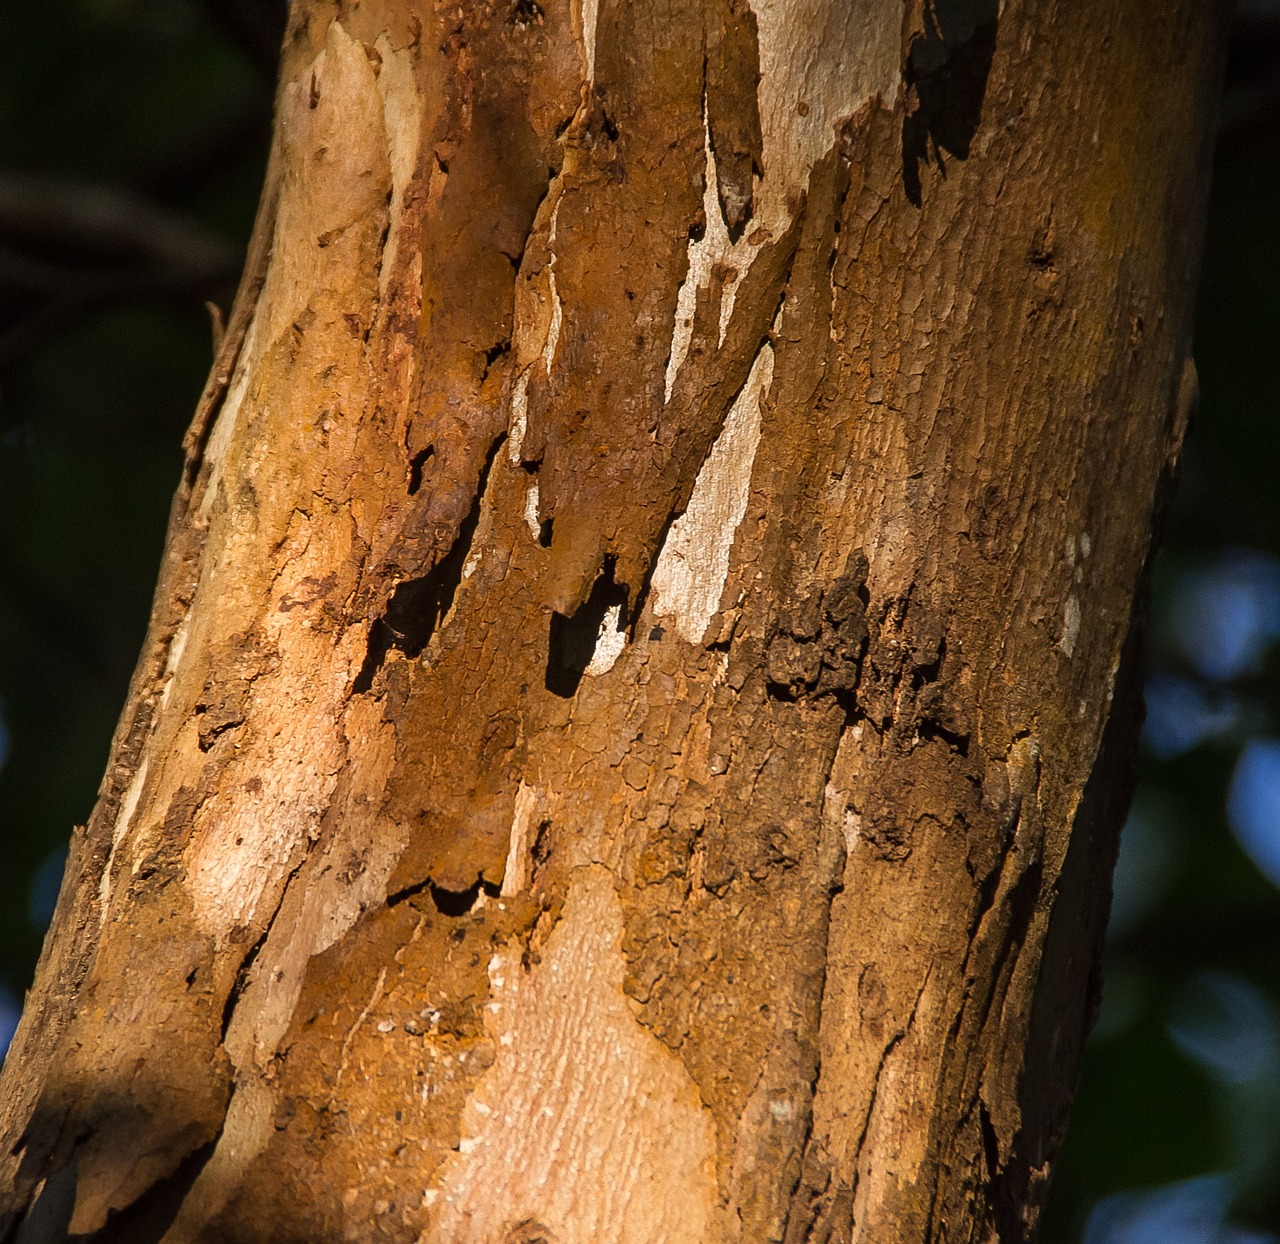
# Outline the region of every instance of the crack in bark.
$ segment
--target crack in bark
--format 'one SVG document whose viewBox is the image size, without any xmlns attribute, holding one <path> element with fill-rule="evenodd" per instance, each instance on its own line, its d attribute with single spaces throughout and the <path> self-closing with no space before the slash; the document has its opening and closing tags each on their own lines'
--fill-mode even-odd
<svg viewBox="0 0 1280 1244">
<path fill-rule="evenodd" d="M 471 508 L 464 518 L 448 551 L 425 575 L 398 583 L 381 614 L 371 622 L 364 661 L 352 687 L 352 694 L 364 694 L 372 689 L 375 677 L 392 649 L 397 649 L 410 659 L 418 658 L 447 619 L 464 576 L 464 570 L 479 523 L 491 469 L 506 435 L 505 430 L 492 441 L 479 475 Z"/>
<path fill-rule="evenodd" d="M 867 1105 L 849 1166 L 855 1171 L 858 1169 L 863 1149 L 868 1138 L 882 1079 L 889 1059 L 914 1026 L 919 1004 L 928 985 L 932 972 L 931 966 L 917 993 L 911 1009 L 905 1022 L 883 1047 L 873 1076 Z"/>
<path fill-rule="evenodd" d="M 553 612 L 550 620 L 545 685 L 552 694 L 569 700 L 574 697 L 584 675 L 594 660 L 605 628 L 611 615 L 616 618 L 616 630 L 626 630 L 629 592 L 625 584 L 617 583 L 614 578 L 615 558 L 607 556 L 586 600 L 570 615 Z"/>
</svg>

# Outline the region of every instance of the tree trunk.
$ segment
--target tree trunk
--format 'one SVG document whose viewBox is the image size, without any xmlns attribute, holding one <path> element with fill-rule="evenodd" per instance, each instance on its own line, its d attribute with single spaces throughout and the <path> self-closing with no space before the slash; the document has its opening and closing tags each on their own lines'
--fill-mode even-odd
<svg viewBox="0 0 1280 1244">
<path fill-rule="evenodd" d="M 286 42 L 274 153 L 247 274 L 193 429 L 149 635 L 91 824 L 76 835 L 56 920 L 2 1081 L 0 1237 L 19 1240 L 598 1242 L 1022 1241 L 1033 1225 L 1083 1040 L 1138 714 L 1130 633 L 1158 511 L 1194 395 L 1188 331 L 1225 14 L 1188 0 L 523 0 L 296 0 Z"/>
</svg>

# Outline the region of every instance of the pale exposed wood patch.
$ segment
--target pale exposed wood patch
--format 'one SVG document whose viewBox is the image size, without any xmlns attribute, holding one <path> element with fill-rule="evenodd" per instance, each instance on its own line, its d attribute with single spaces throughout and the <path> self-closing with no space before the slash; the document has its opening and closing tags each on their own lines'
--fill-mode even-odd
<svg viewBox="0 0 1280 1244">
<path fill-rule="evenodd" d="M 527 526 L 533 539 L 538 540 L 541 534 L 540 511 L 540 487 L 535 479 L 528 485 L 523 515 Z"/>
<path fill-rule="evenodd" d="M 254 723 L 263 741 L 259 755 L 233 759 L 224 771 L 216 807 L 196 812 L 190 828 L 187 882 L 199 921 L 220 939 L 256 920 L 266 902 L 276 902 L 285 879 L 309 844 L 315 842 L 342 763 L 341 704 L 364 645 L 354 631 L 337 643 L 312 629 L 305 609 L 280 612 L 276 599 L 311 600 L 314 584 L 349 559 L 351 528 L 320 507 L 313 516 L 296 509 L 299 411 L 254 393 L 258 374 L 283 337 L 300 341 L 298 324 L 309 317 L 339 321 L 352 293 L 338 286 L 339 257 L 377 231 L 388 190 L 394 191 L 382 97 L 366 50 L 334 21 L 316 63 L 285 91 L 281 119 L 290 140 L 271 272 L 251 334 L 241 371 L 211 441 L 217 470 L 250 487 L 250 497 L 231 496 L 219 478 L 211 478 L 202 505 L 211 522 L 227 525 L 221 548 L 203 567 L 196 599 L 218 599 L 220 608 L 204 611 L 205 631 L 191 636 L 190 648 L 205 655 L 240 632 L 248 619 L 261 615 L 262 646 L 274 654 L 248 693 L 256 704 L 260 684 L 275 707 Z M 318 392 L 298 391 L 296 402 L 309 416 L 317 404 L 361 401 L 362 379 L 334 357 L 334 372 Z M 253 563 L 256 549 L 267 531 L 280 532 L 279 571 L 270 580 L 248 580 L 234 568 Z M 230 444 L 241 406 L 260 422 L 257 436 Z M 183 766 L 166 761 L 166 782 L 174 787 L 184 779 Z"/>
<path fill-rule="evenodd" d="M 377 76 L 377 86 L 384 108 L 392 185 L 389 213 L 389 228 L 379 277 L 380 295 L 385 299 L 394 267 L 403 217 L 404 195 L 414 176 L 417 167 L 423 106 L 416 84 L 412 51 L 407 48 L 396 50 L 385 33 L 375 44 L 382 60 Z"/>
<path fill-rule="evenodd" d="M 1065 602 L 1062 634 L 1058 646 L 1065 656 L 1069 658 L 1073 656 L 1081 622 L 1081 609 L 1078 597 L 1073 594 Z"/>
<path fill-rule="evenodd" d="M 747 506 L 752 469 L 761 431 L 760 400 L 772 380 L 774 351 L 767 345 L 760 350 L 745 385 L 726 418 L 724 427 L 698 474 L 688 507 L 672 526 L 660 554 L 652 579 L 655 614 L 673 619 L 678 634 L 689 643 L 701 643 L 707 627 L 718 608 L 727 576 L 732 543 Z"/>
<path fill-rule="evenodd" d="M 599 4 L 599 0 L 579 0 L 574 6 L 575 32 L 580 41 L 583 57 L 585 80 L 589 83 L 594 82 L 596 34 Z"/>
<path fill-rule="evenodd" d="M 504 870 L 501 893 L 506 898 L 520 893 L 528 884 L 530 829 L 538 801 L 536 791 L 522 781 L 517 791 L 507 859 Z"/>
<path fill-rule="evenodd" d="M 859 721 L 842 732 L 830 776 L 824 791 L 822 816 L 829 840 L 837 838 L 843 842 L 847 854 L 851 854 L 856 846 L 861 820 L 850 802 L 863 758 L 863 726 Z"/>
<path fill-rule="evenodd" d="M 845 0 L 752 0 L 751 6 L 757 19 L 760 60 L 759 104 L 764 154 L 764 175 L 755 191 L 756 222 L 777 234 L 786 228 L 793 213 L 788 201 L 806 188 L 810 169 L 834 144 L 836 127 L 877 95 L 891 107 L 900 85 L 902 10 L 896 5 L 849 3 Z"/>
<path fill-rule="evenodd" d="M 494 1244 L 523 1222 L 539 1222 L 557 1244 L 708 1244 L 722 1237 L 716 1221 L 715 1136 L 711 1118 L 679 1060 L 634 1018 L 623 991 L 622 912 L 607 870 L 593 865 L 576 873 L 559 922 L 537 966 L 527 973 L 521 966 L 521 947 L 514 942 L 494 956 L 490 968 L 492 995 L 485 1021 L 496 1042 L 498 1057 L 465 1107 L 458 1153 L 448 1160 L 434 1198 L 434 1217 L 422 1244 Z"/>
<path fill-rule="evenodd" d="M 621 606 L 615 605 L 608 608 L 602 621 L 591 659 L 584 670 L 584 675 L 594 677 L 610 672 L 626 646 L 626 631 L 622 623 Z"/>
<path fill-rule="evenodd" d="M 735 245 L 731 243 L 719 206 L 717 177 L 708 124 L 704 109 L 704 140 L 705 162 L 703 208 L 706 224 L 702 237 L 690 241 L 688 249 L 688 270 L 678 293 L 673 337 L 665 377 L 665 400 L 670 401 L 676 377 L 687 355 L 691 339 L 697 292 L 710 284 L 713 266 L 730 266 L 731 257 L 748 266 L 757 248 L 744 240 Z M 722 301 L 720 327 L 722 336 L 733 306 L 733 287 L 727 281 Z"/>
<path fill-rule="evenodd" d="M 549 375 L 554 360 L 563 320 L 563 311 L 555 276 L 555 255 L 554 248 L 556 244 L 559 200 L 551 216 L 548 244 L 551 249 L 551 254 L 546 270 L 551 310 L 551 318 L 542 358 L 544 366 Z"/>
<path fill-rule="evenodd" d="M 704 117 L 706 165 L 703 208 L 706 224 L 703 236 L 689 243 L 687 276 L 679 291 L 672 343 L 666 374 L 667 400 L 689 347 L 697 292 L 708 287 L 717 268 L 724 281 L 720 317 L 721 341 L 731 316 L 736 288 L 762 246 L 788 229 L 808 183 L 810 169 L 835 145 L 837 126 L 878 95 L 891 105 L 900 83 L 901 15 L 887 6 L 855 5 L 833 0 L 757 0 L 751 5 L 757 19 L 760 56 L 758 99 L 762 129 L 764 176 L 757 178 L 753 195 L 755 212 L 742 237 L 732 242 L 720 210 L 718 181 L 709 128 Z"/>
<path fill-rule="evenodd" d="M 121 840 L 127 832 L 135 814 L 146 779 L 149 767 L 149 758 L 144 756 L 123 797 L 116 823 L 113 829 L 113 846 Z M 109 876 L 109 867 L 104 873 L 104 881 Z"/>
<path fill-rule="evenodd" d="M 519 466 L 524 437 L 527 431 L 528 372 L 526 368 L 517 379 L 513 387 L 511 402 L 511 419 L 507 447 L 508 460 L 512 465 Z"/>
<path fill-rule="evenodd" d="M 555 247 L 560 200 L 558 189 L 549 192 L 549 200 L 554 200 L 547 222 L 547 259 L 538 279 L 527 292 L 519 282 L 516 293 L 514 343 L 518 372 L 511 391 L 507 458 L 514 467 L 520 464 L 522 446 L 527 429 L 528 407 L 528 391 L 531 368 L 541 365 L 545 374 L 549 375 L 555 355 L 563 322 L 563 310 L 555 278 Z M 535 523 L 528 519 L 535 540 L 539 534 Z"/>
<path fill-rule="evenodd" d="M 106 922 L 113 878 L 113 868 L 120 843 L 125 839 L 134 819 L 149 771 L 149 758 L 144 755 L 124 794 L 113 826 L 111 850 L 99 882 L 99 907 L 98 918 L 100 927 Z"/>
<path fill-rule="evenodd" d="M 344 727 L 350 750 L 358 749 L 365 763 L 354 771 L 353 783 L 337 811 L 338 828 L 308 877 L 308 885 L 292 888 L 255 963 L 255 971 L 232 1016 L 224 1042 L 237 1068 L 267 1067 L 290 1023 L 310 958 L 334 945 L 366 911 L 385 897 L 386 883 L 403 847 L 399 834 L 379 814 L 382 776 L 394 761 L 394 737 L 375 702 L 362 698 L 352 702 Z"/>
</svg>

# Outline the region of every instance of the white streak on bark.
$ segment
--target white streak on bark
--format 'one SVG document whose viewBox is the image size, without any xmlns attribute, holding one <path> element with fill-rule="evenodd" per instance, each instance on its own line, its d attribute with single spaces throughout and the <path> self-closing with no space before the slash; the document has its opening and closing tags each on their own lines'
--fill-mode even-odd
<svg viewBox="0 0 1280 1244">
<path fill-rule="evenodd" d="M 383 60 L 377 75 L 377 86 L 384 108 L 392 189 L 389 211 L 389 229 L 383 252 L 379 276 L 380 296 L 385 299 L 399 243 L 405 189 L 411 182 L 417 167 L 423 106 L 416 84 L 412 55 L 409 49 L 396 50 L 384 33 L 374 44 Z"/>
<path fill-rule="evenodd" d="M 616 605 L 608 608 L 602 621 L 596 644 L 590 661 L 583 671 L 586 676 L 599 676 L 610 671 L 625 648 L 626 632 L 620 627 L 621 619 L 621 605 Z"/>
<path fill-rule="evenodd" d="M 99 905 L 98 916 L 100 929 L 107 921 L 114 866 L 118 848 L 127 834 L 138 806 L 145 785 L 149 764 L 148 759 L 144 756 L 131 780 L 118 810 L 112 833 L 112 844 L 99 883 Z"/>
<path fill-rule="evenodd" d="M 776 235 L 786 229 L 792 219 L 787 200 L 806 188 L 811 167 L 833 147 L 838 126 L 877 95 L 892 106 L 900 86 L 902 14 L 900 5 L 854 4 L 846 0 L 750 0 L 757 20 L 760 57 L 758 96 L 762 130 L 764 175 L 755 188 L 753 220 L 747 231 L 761 224 Z"/>
<path fill-rule="evenodd" d="M 1069 658 L 1073 656 L 1076 642 L 1081 622 L 1081 609 L 1079 601 L 1075 595 L 1070 595 L 1064 606 L 1064 614 L 1063 631 L 1058 646 L 1065 656 Z"/>
<path fill-rule="evenodd" d="M 135 814 L 145 783 L 150 762 L 144 756 L 122 800 L 113 833 L 113 846 L 118 843 L 126 834 Z"/>
<path fill-rule="evenodd" d="M 514 1222 L 537 1221 L 558 1244 L 701 1244 L 722 1237 L 716 1208 L 715 1127 L 681 1061 L 634 1018 L 623 989 L 622 914 L 609 872 L 596 865 L 575 874 L 560 921 L 531 972 L 521 966 L 521 945 L 513 940 L 490 961 L 491 1000 L 484 1013 L 498 1056 L 463 1109 L 459 1150 L 448 1158 L 438 1181 L 439 1198 L 423 1198 L 434 1210 L 422 1244 L 487 1244 L 505 1237 Z"/>
<path fill-rule="evenodd" d="M 500 893 L 504 898 L 520 894 L 529 884 L 529 832 L 538 801 L 536 792 L 522 781 L 516 795 L 509 845 Z"/>
<path fill-rule="evenodd" d="M 165 702 L 165 698 L 168 694 L 174 677 L 178 670 L 185 652 L 190 628 L 190 611 L 188 610 L 174 632 L 168 651 L 164 673 L 166 684 L 161 700 L 161 706 Z"/>
<path fill-rule="evenodd" d="M 731 242 L 719 206 L 717 173 L 705 117 L 704 236 L 688 245 L 688 274 L 679 292 L 672 343 L 666 374 L 666 396 L 669 401 L 679 368 L 687 355 L 697 291 L 707 286 L 716 265 L 727 267 L 720 321 L 721 341 L 732 311 L 736 288 L 763 244 L 787 231 L 813 166 L 835 145 L 838 126 L 877 95 L 892 105 L 900 85 L 901 11 L 887 5 L 856 5 L 844 0 L 751 0 L 758 26 L 761 74 L 757 94 L 762 126 L 763 177 L 755 179 L 752 217 L 737 242 Z"/>
<path fill-rule="evenodd" d="M 842 834 L 845 844 L 847 856 L 853 854 L 861 828 L 861 818 L 851 809 L 846 811 L 842 824 Z"/>
<path fill-rule="evenodd" d="M 523 441 L 527 428 L 527 407 L 528 373 L 527 369 L 518 376 L 513 388 L 511 401 L 512 417 L 507 446 L 508 461 L 514 466 L 519 466 Z"/>
<path fill-rule="evenodd" d="M 555 257 L 553 249 L 545 269 L 547 295 L 551 308 L 545 340 L 533 361 L 522 367 L 513 387 L 511 397 L 511 415 L 507 448 L 508 461 L 514 466 L 519 466 L 523 442 L 527 429 L 529 371 L 539 360 L 549 376 L 557 347 L 563 320 L 562 307 L 555 279 Z M 559 205 L 558 200 L 550 218 L 548 244 L 552 249 L 555 244 Z M 523 353 L 523 349 L 517 349 L 517 358 Z"/>
<path fill-rule="evenodd" d="M 732 311 L 737 284 L 760 248 L 745 237 L 732 244 L 719 207 L 718 182 L 708 123 L 704 109 L 704 141 L 705 163 L 703 208 L 706 226 L 702 237 L 689 243 L 687 273 L 678 293 L 673 337 L 665 375 L 665 400 L 670 400 L 677 374 L 687 355 L 691 339 L 697 292 L 709 285 L 713 269 L 717 266 L 734 269 L 734 275 L 725 280 L 720 313 L 720 338 L 722 342 Z M 748 235 L 755 236 L 749 228 Z"/>
<path fill-rule="evenodd" d="M 536 542 L 540 537 L 540 492 L 538 483 L 535 479 L 529 484 L 526 494 L 524 513 L 525 521 L 532 537 Z"/>
<path fill-rule="evenodd" d="M 585 80 L 590 84 L 594 82 L 595 66 L 596 33 L 597 29 L 599 0 L 579 0 L 576 10 L 583 55 Z"/>
<path fill-rule="evenodd" d="M 554 270 L 555 260 L 553 256 L 547 267 L 548 282 L 552 304 L 550 326 L 543 354 L 543 363 L 549 375 L 553 363 L 562 325 L 562 307 L 556 283 Z"/>
<path fill-rule="evenodd" d="M 676 632 L 689 643 L 701 643 L 707 627 L 719 607 L 728 571 L 732 543 L 747 506 L 752 469 L 760 437 L 760 399 L 772 380 L 773 350 L 766 344 L 757 357 L 743 389 L 726 418 L 723 429 L 698 474 L 687 509 L 672 525 L 652 576 L 655 614 L 673 619 Z"/>
</svg>

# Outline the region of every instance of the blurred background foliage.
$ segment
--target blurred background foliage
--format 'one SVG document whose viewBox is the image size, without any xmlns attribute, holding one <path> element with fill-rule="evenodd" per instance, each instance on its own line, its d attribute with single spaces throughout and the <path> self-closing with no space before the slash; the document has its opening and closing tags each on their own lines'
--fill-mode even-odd
<svg viewBox="0 0 1280 1244">
<path fill-rule="evenodd" d="M 57 0 L 9 8 L 0 76 L 0 1051 L 7 1042 L 55 900 L 70 827 L 87 819 L 145 624 L 183 432 L 211 359 L 209 301 L 228 307 L 265 162 L 283 0 Z M 1204 396 L 1156 579 L 1148 657 L 1148 710 L 1139 793 L 1122 839 L 1101 1011 L 1044 1221 L 1045 1244 L 1257 1244 L 1280 1240 L 1280 489 L 1280 0 L 1245 0 L 1237 18 L 1221 120 L 1195 345 Z"/>
</svg>

